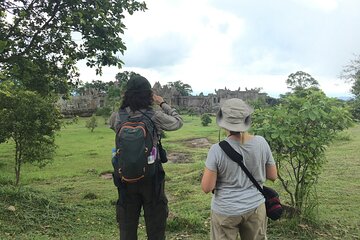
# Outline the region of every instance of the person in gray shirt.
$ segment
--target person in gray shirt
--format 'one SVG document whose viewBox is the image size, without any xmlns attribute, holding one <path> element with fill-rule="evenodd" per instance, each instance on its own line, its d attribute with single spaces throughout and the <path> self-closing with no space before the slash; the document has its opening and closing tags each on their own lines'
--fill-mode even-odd
<svg viewBox="0 0 360 240">
<path fill-rule="evenodd" d="M 211 240 L 235 240 L 239 233 L 242 240 L 254 240 L 267 239 L 266 233 L 267 221 L 264 196 L 257 189 L 238 164 L 230 159 L 221 148 L 218 144 L 214 144 L 210 149 L 206 160 L 204 173 L 201 184 L 202 189 L 205 193 L 214 192 L 211 204 Z M 233 99 L 225 100 L 217 115 L 217 124 L 229 134 L 226 140 L 233 148 L 243 156 L 244 164 L 261 186 L 268 179 L 274 181 L 277 177 L 277 169 L 269 146 L 267 142 L 263 137 L 251 135 L 247 132 L 251 125 L 251 116 L 253 109 L 240 99 Z"/>
</svg>

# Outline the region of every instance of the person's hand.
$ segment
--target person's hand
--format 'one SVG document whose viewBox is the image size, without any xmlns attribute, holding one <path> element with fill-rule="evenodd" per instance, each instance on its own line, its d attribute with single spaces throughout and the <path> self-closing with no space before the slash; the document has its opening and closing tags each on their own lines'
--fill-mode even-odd
<svg viewBox="0 0 360 240">
<path fill-rule="evenodd" d="M 157 104 L 158 105 L 162 103 L 163 101 L 164 103 L 164 99 L 162 97 L 155 94 L 153 94 L 153 99 L 156 105 Z"/>
</svg>

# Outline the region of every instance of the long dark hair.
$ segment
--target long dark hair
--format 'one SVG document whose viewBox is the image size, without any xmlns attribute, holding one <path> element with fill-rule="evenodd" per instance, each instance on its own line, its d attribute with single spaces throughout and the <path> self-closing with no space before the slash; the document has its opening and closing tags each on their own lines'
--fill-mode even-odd
<svg viewBox="0 0 360 240">
<path fill-rule="evenodd" d="M 120 108 L 121 109 L 125 109 L 126 107 L 130 107 L 131 111 L 136 111 L 142 109 L 150 109 L 153 103 L 153 94 L 152 90 L 127 90 L 124 95 L 123 98 L 122 104 Z"/>
</svg>

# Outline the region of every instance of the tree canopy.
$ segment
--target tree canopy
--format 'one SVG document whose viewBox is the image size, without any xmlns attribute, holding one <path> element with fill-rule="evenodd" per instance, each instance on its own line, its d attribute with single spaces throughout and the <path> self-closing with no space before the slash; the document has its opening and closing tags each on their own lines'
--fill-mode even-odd
<svg viewBox="0 0 360 240">
<path fill-rule="evenodd" d="M 358 55 L 346 66 L 341 74 L 341 78 L 342 78 L 352 83 L 351 93 L 354 95 L 354 99 L 350 102 L 352 115 L 353 115 L 354 119 L 360 120 L 360 55 Z"/>
<path fill-rule="evenodd" d="M 351 82 L 354 82 L 360 78 L 360 55 L 355 55 L 354 59 L 351 60 L 349 64 L 345 66 L 341 74 L 341 78 Z"/>
<path fill-rule="evenodd" d="M 173 82 L 169 82 L 164 86 L 168 86 L 170 88 L 174 87 L 179 93 L 182 96 L 190 96 L 192 92 L 192 89 L 190 85 L 182 82 L 183 81 L 178 80 L 178 81 Z"/>
<path fill-rule="evenodd" d="M 304 89 L 311 87 L 318 88 L 319 84 L 317 80 L 315 79 L 309 74 L 305 72 L 301 71 L 297 71 L 296 73 L 293 73 L 289 75 L 287 80 L 286 81 L 288 88 L 293 90 Z"/>
<path fill-rule="evenodd" d="M 8 1 L 0 1 L 0 66 L 2 70 L 2 78 L 10 79 L 24 86 L 29 90 L 34 90 L 44 95 L 50 92 L 67 92 L 67 81 L 76 79 L 78 73 L 75 65 L 77 61 L 86 59 L 88 67 L 96 67 L 96 72 L 100 74 L 103 66 L 121 66 L 123 63 L 116 53 L 122 53 L 127 49 L 120 35 L 124 33 L 125 26 L 123 22 L 126 12 L 132 15 L 135 11 L 147 9 L 145 3 L 130 0 L 122 1 L 103 0 L 99 1 L 95 0 L 84 1 L 80 0 L 36 0 Z"/>
</svg>

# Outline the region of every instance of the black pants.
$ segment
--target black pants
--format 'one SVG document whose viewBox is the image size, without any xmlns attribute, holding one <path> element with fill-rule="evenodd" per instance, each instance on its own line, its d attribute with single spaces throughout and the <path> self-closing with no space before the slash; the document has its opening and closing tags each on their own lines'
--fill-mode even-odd
<svg viewBox="0 0 360 240">
<path fill-rule="evenodd" d="M 153 181 L 148 182 L 142 182 L 127 184 L 119 187 L 119 199 L 116 206 L 117 220 L 119 224 L 120 234 L 120 240 L 138 240 L 137 232 L 141 207 L 144 209 L 144 215 L 148 240 L 165 240 L 165 235 L 166 221 L 168 213 L 167 199 L 164 192 L 164 181 L 161 181 L 160 185 L 156 186 Z"/>
</svg>

